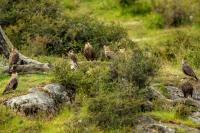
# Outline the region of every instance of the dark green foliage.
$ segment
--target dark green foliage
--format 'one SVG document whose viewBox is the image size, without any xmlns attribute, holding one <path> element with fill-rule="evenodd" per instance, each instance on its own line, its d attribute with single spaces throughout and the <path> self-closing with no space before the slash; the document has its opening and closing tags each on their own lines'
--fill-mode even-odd
<svg viewBox="0 0 200 133">
<path fill-rule="evenodd" d="M 144 15 L 150 12 L 152 7 L 151 2 L 152 1 L 144 0 L 120 0 L 120 4 L 123 8 L 124 6 L 124 10 L 129 12 L 134 15 Z"/>
<path fill-rule="evenodd" d="M 199 5 L 199 1 L 197 0 L 183 0 L 185 1 L 179 0 L 158 0 L 153 2 L 153 11 L 154 11 L 160 14 L 164 20 L 164 22 L 165 26 L 169 27 L 170 26 L 179 26 L 185 24 L 189 24 L 196 21 L 194 20 L 198 18 L 199 18 L 199 14 L 196 12 L 198 11 L 200 6 Z"/>
<path fill-rule="evenodd" d="M 76 88 L 77 92 L 86 94 L 87 95 L 92 97 L 97 95 L 100 91 L 109 91 L 109 90 L 112 86 L 115 83 L 110 82 L 109 78 L 108 69 L 108 64 L 99 63 L 101 64 L 99 64 L 101 67 L 95 65 L 99 65 L 94 62 L 84 62 L 81 64 L 79 64 L 80 68 L 77 70 L 71 70 L 67 60 L 63 59 L 61 59 L 55 63 L 53 71 L 54 79 L 57 82 L 61 83 L 67 87 L 69 90 L 70 88 L 72 89 Z"/>
<path fill-rule="evenodd" d="M 162 16 L 160 14 L 156 13 L 151 13 L 147 15 L 147 20 L 146 18 L 145 24 L 147 27 L 151 29 L 162 28 L 164 27 L 164 20 Z"/>
<path fill-rule="evenodd" d="M 61 42 L 58 42 L 54 44 L 50 44 L 49 49 L 49 50 L 59 54 L 59 53 L 63 53 L 73 48 L 75 51 L 79 52 L 83 49 L 86 42 L 90 42 L 97 52 L 98 55 L 100 50 L 104 45 L 105 45 L 109 44 L 113 42 L 116 42 L 122 39 L 127 37 L 127 33 L 126 32 L 123 28 L 116 24 L 105 24 L 100 21 L 96 20 L 93 18 L 86 16 L 82 16 L 84 17 L 65 18 L 65 23 L 58 28 L 58 32 L 57 36 L 60 38 Z M 57 50 L 56 52 L 54 49 L 55 47 Z"/>
<path fill-rule="evenodd" d="M 149 52 L 144 52 L 139 49 L 135 49 L 132 53 L 129 59 L 119 59 L 116 63 L 120 78 L 123 79 L 125 79 L 134 84 L 140 88 L 142 88 L 146 86 L 150 81 L 151 78 L 155 76 L 159 69 L 158 61 L 155 57 L 151 56 Z"/>
<path fill-rule="evenodd" d="M 199 34 L 196 32 L 188 32 L 189 28 L 187 31 L 181 30 L 176 30 L 168 37 L 164 40 L 162 40 L 151 50 L 153 50 L 155 55 L 158 57 L 162 58 L 163 60 L 172 61 L 177 61 L 180 63 L 181 58 L 187 57 L 198 69 L 198 57 L 197 52 L 200 48 L 198 44 L 199 44 L 200 40 L 199 39 Z"/>
<path fill-rule="evenodd" d="M 89 116 L 89 121 L 96 124 L 102 128 L 117 128 L 125 126 L 132 126 L 135 115 L 139 112 L 143 111 L 143 101 L 141 97 L 141 99 L 137 99 L 138 97 L 136 92 L 134 92 L 138 89 L 130 85 L 121 84 L 121 86 L 117 86 L 120 88 L 115 87 L 117 88 L 111 93 L 107 92 L 102 93 L 98 96 L 92 99 L 90 103 L 89 104 L 89 112 L 90 118 Z"/>
<path fill-rule="evenodd" d="M 190 107 L 187 106 L 183 104 L 179 104 L 176 108 L 176 115 L 178 118 L 182 118 L 182 119 L 186 118 L 191 114 L 191 110 Z"/>
<path fill-rule="evenodd" d="M 72 90 L 77 88 L 78 86 L 78 81 L 79 81 L 81 77 L 81 73 L 78 72 L 80 71 L 74 71 L 70 70 L 70 66 L 68 64 L 67 60 L 62 59 L 62 60 L 56 62 L 54 66 L 53 72 L 54 78 L 55 81 L 60 83 L 64 85 L 65 86 L 67 87 L 65 88 L 71 89 L 72 89 Z"/>
<path fill-rule="evenodd" d="M 78 52 L 81 52 L 86 42 L 90 42 L 94 47 L 98 53 L 99 49 L 103 46 L 120 40 L 127 37 L 127 34 L 124 28 L 116 24 L 106 24 L 93 18 L 87 16 L 71 17 L 64 15 L 64 11 L 58 0 L 54 1 L 52 0 L 44 1 L 46 0 L 32 1 L 24 1 L 26 0 L 18 1 L 8 1 L 4 0 L 0 2 L 1 7 L 0 10 L 0 19 L 7 19 L 14 18 L 15 21 L 10 25 L 5 27 L 5 31 L 15 46 L 19 49 L 26 49 L 31 53 L 35 55 L 42 54 L 53 54 L 62 55 L 71 49 L 73 49 Z"/>
</svg>

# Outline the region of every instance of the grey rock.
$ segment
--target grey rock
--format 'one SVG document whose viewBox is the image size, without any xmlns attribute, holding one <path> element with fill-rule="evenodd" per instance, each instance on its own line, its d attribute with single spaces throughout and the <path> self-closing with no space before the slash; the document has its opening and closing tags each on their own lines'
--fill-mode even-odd
<svg viewBox="0 0 200 133">
<path fill-rule="evenodd" d="M 179 99 L 179 98 L 183 98 L 184 97 L 181 89 L 176 88 L 178 87 L 170 86 L 166 86 L 166 88 L 168 91 L 172 100 Z"/>
<path fill-rule="evenodd" d="M 162 124 L 158 124 L 154 123 L 156 124 L 141 125 L 137 126 L 136 131 L 138 133 L 175 133 L 175 129 L 170 128 Z"/>
<path fill-rule="evenodd" d="M 194 112 L 190 117 L 193 121 L 200 124 L 200 112 Z"/>
<path fill-rule="evenodd" d="M 43 92 L 36 91 L 36 92 L 31 93 L 24 95 L 16 97 L 14 97 L 4 102 L 5 105 L 9 107 L 15 111 L 24 113 L 26 115 L 33 115 L 40 112 L 53 113 L 55 113 L 56 109 L 55 101 L 50 97 L 49 96 L 47 93 Z"/>
<path fill-rule="evenodd" d="M 4 104 L 14 110 L 14 111 L 23 113 L 26 115 L 33 115 L 41 112 L 54 114 L 58 108 L 59 103 L 70 103 L 70 99 L 68 95 L 67 89 L 63 86 L 58 84 L 48 84 L 41 89 L 35 88 L 31 88 L 28 92 L 28 94 L 20 96 L 14 97 L 5 101 Z"/>
<path fill-rule="evenodd" d="M 142 116 L 137 117 L 135 121 L 135 123 L 136 125 L 141 124 L 150 124 L 155 123 L 155 120 L 151 117 L 146 115 L 142 115 Z"/>
<path fill-rule="evenodd" d="M 58 103 L 69 102 L 70 100 L 69 95 L 68 97 L 68 93 L 66 89 L 63 85 L 57 84 L 50 84 L 46 85 L 43 89 L 44 91 L 51 95 L 54 100 Z"/>
</svg>

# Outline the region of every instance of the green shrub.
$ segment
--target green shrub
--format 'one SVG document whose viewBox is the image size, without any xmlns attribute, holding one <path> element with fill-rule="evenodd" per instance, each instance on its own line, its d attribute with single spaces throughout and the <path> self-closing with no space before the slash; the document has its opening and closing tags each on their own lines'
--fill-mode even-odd
<svg viewBox="0 0 200 133">
<path fill-rule="evenodd" d="M 23 1 L 2 0 L 0 3 L 1 7 L 0 17 L 4 19 L 9 19 L 13 17 L 14 21 L 12 25 L 6 26 L 4 28 L 8 36 L 16 47 L 19 49 L 26 48 L 29 50 L 33 48 L 37 48 L 31 51 L 33 55 L 44 54 L 51 54 L 62 55 L 67 53 L 70 49 L 74 49 L 74 51 L 79 52 L 83 49 L 85 43 L 89 42 L 93 45 L 96 50 L 98 55 L 99 51 L 102 47 L 104 45 L 119 41 L 123 38 L 127 38 L 127 34 L 124 28 L 117 24 L 106 24 L 101 21 L 95 19 L 88 16 L 70 17 L 65 15 L 65 11 L 60 4 L 58 0 L 55 1 L 51 0 L 43 1 L 45 0 L 35 1 L 29 1 L 21 0 Z M 37 41 L 38 37 L 40 38 L 40 42 Z"/>
<path fill-rule="evenodd" d="M 154 57 L 148 52 L 144 52 L 139 49 L 135 49 L 131 55 L 128 59 L 117 59 L 119 60 L 115 62 L 115 64 L 117 67 L 119 75 L 122 78 L 120 79 L 125 79 L 134 84 L 140 88 L 142 88 L 146 86 L 149 82 L 152 77 L 154 77 L 158 70 L 159 69 L 158 60 Z"/>
<path fill-rule="evenodd" d="M 70 68 L 69 61 L 64 59 L 61 59 L 54 64 L 53 74 L 54 78 L 54 81 L 58 82 L 64 85 L 69 89 L 76 89 L 76 92 L 79 93 L 84 94 L 88 96 L 93 97 L 97 95 L 101 91 L 109 91 L 111 90 L 114 83 L 110 82 L 108 66 L 108 64 L 106 64 L 99 62 L 83 62 L 79 64 L 79 68 L 75 71 L 71 70 Z"/>
<path fill-rule="evenodd" d="M 89 110 L 89 121 L 104 129 L 111 128 L 118 128 L 126 126 L 127 127 L 132 126 L 133 122 L 135 116 L 138 112 L 145 111 L 143 107 L 143 102 L 144 102 L 141 97 L 140 100 L 138 95 L 134 92 L 138 89 L 130 85 L 121 84 L 121 86 L 116 87 L 114 91 L 109 93 L 108 92 L 104 92 L 100 93 L 97 97 L 91 99 L 89 105 L 88 112 Z"/>
<path fill-rule="evenodd" d="M 185 1 L 179 0 L 158 0 L 153 2 L 153 10 L 160 14 L 164 20 L 165 25 L 168 26 L 177 26 L 185 24 L 191 23 L 195 20 L 191 18 L 195 18 L 199 17 L 196 12 L 199 10 L 199 1 L 195 0 L 183 0 Z"/>
<path fill-rule="evenodd" d="M 197 50 L 190 50 L 187 56 L 187 58 L 190 62 L 190 63 L 194 65 L 194 67 L 198 69 L 199 67 L 200 69 L 200 53 L 199 55 L 200 49 L 195 49 Z"/>
<path fill-rule="evenodd" d="M 146 14 L 150 12 L 152 7 L 151 2 L 152 1 L 142 0 L 120 0 L 120 4 L 123 8 L 123 10 L 127 10 L 129 12 L 134 15 L 142 15 Z"/>
<path fill-rule="evenodd" d="M 187 106 L 183 104 L 179 104 L 176 108 L 176 117 L 181 118 L 183 119 L 188 117 L 191 113 L 191 109 Z"/>
<path fill-rule="evenodd" d="M 145 22 L 146 27 L 151 28 L 149 29 L 163 28 L 164 26 L 164 20 L 160 14 L 156 13 L 151 13 L 147 15 L 147 18 Z"/>
<path fill-rule="evenodd" d="M 72 89 L 77 89 L 78 87 L 79 81 L 82 76 L 81 74 L 83 73 L 80 73 L 82 72 L 76 71 L 71 70 L 69 65 L 67 61 L 68 60 L 62 59 L 58 61 L 54 64 L 53 74 L 54 76 L 54 81 L 55 81 L 64 85 L 65 86 L 67 87 L 65 88 Z"/>
<path fill-rule="evenodd" d="M 187 31 L 181 30 L 175 30 L 175 31 L 171 33 L 171 35 L 164 40 L 160 41 L 152 50 L 154 51 L 156 56 L 161 58 L 166 61 L 179 61 L 180 63 L 181 58 L 187 57 L 189 60 L 190 58 L 193 64 L 198 67 L 198 55 L 194 55 L 199 51 L 199 45 L 198 45 L 200 41 L 199 38 L 199 34 L 195 32 L 188 32 L 189 29 L 185 30 Z"/>
<path fill-rule="evenodd" d="M 100 21 L 96 20 L 93 18 L 86 16 L 82 16 L 84 17 L 79 17 L 65 18 L 65 24 L 61 25 L 58 29 L 58 31 L 57 35 L 60 39 L 59 40 L 58 38 L 57 43 L 49 44 L 48 49 L 50 51 L 52 51 L 58 54 L 63 53 L 73 48 L 75 51 L 79 52 L 83 49 L 86 42 L 90 42 L 93 46 L 97 52 L 98 55 L 100 50 L 104 45 L 105 45 L 109 44 L 113 42 L 116 42 L 122 39 L 127 37 L 127 34 L 125 30 L 120 26 L 116 24 L 105 24 Z M 60 40 L 62 41 L 58 42 Z"/>
</svg>

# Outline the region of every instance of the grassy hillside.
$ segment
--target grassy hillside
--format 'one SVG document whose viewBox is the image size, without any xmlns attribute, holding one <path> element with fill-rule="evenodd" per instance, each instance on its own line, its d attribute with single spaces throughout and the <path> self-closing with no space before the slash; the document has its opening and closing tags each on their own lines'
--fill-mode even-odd
<svg viewBox="0 0 200 133">
<path fill-rule="evenodd" d="M 183 3 L 178 11 L 182 11 L 180 17 L 173 17 L 170 13 L 175 10 L 166 10 L 161 0 L 157 3 L 146 3 L 145 0 L 136 0 L 136 3 L 125 3 L 130 0 L 62 0 L 59 6 L 52 0 L 48 0 L 47 4 L 43 1 L 35 6 L 44 9 L 48 8 L 49 2 L 52 9 L 46 14 L 45 10 L 35 14 L 34 9 L 27 1 L 26 5 L 22 2 L 17 3 L 16 9 L 8 10 L 10 14 L 0 13 L 1 17 L 7 18 L 9 14 L 23 15 L 16 23 L 7 27 L 3 27 L 9 37 L 16 47 L 25 54 L 37 60 L 50 63 L 56 66 L 60 71 L 56 71 L 44 73 L 28 74 L 20 75 L 19 80 L 19 86 L 16 91 L 5 95 L 0 95 L 0 103 L 9 98 L 27 93 L 28 89 L 53 82 L 60 82 L 54 77 L 59 77 L 65 80 L 74 81 L 78 91 L 75 102 L 69 106 L 62 105 L 57 114 L 52 117 L 37 116 L 36 118 L 30 118 L 6 108 L 3 104 L 0 104 L 0 132 L 5 133 L 14 132 L 19 133 L 23 132 L 28 133 L 61 133 L 66 132 L 79 133 L 86 132 L 97 133 L 102 132 L 115 133 L 132 132 L 134 123 L 137 117 L 141 115 L 146 115 L 151 117 L 160 122 L 167 124 L 176 123 L 169 126 L 181 125 L 200 129 L 200 124 L 193 121 L 188 117 L 182 118 L 177 115 L 178 105 L 174 106 L 165 101 L 158 99 L 153 101 L 153 109 L 149 110 L 140 108 L 146 103 L 145 95 L 151 95 L 148 92 L 148 83 L 165 96 L 169 95 L 164 86 L 169 85 L 177 86 L 184 75 L 181 70 L 181 58 L 187 58 L 198 76 L 200 73 L 200 69 L 199 65 L 200 59 L 199 53 L 200 49 L 199 45 L 200 41 L 199 14 L 195 12 L 200 8 L 197 6 L 198 0 L 192 0 L 193 11 L 187 10 L 191 15 L 184 12 L 188 7 L 187 1 Z M 114 64 L 118 67 L 120 75 L 119 80 L 110 81 L 108 76 L 109 72 L 108 63 L 114 63 L 104 58 L 101 54 L 103 45 L 109 45 L 116 52 L 121 48 L 126 48 L 127 54 L 129 60 L 116 60 Z M 82 51 L 84 43 L 90 40 L 98 52 L 98 60 L 93 62 L 88 62 L 83 56 Z M 69 61 L 66 55 L 70 49 L 74 49 L 77 53 L 80 64 L 80 69 L 76 72 L 69 70 Z M 3 91 L 10 76 L 5 74 L 0 74 L 0 93 Z M 175 127 L 177 132 L 183 133 L 188 131 L 180 127 Z M 145 79 L 145 87 L 140 87 L 137 82 Z M 31 9 L 23 14 L 17 9 Z M 174 6 L 172 1 L 168 0 L 168 6 Z M 166 12 L 157 12 L 157 9 L 165 9 Z M 192 15 L 194 20 L 187 20 Z M 56 15 L 53 11 L 58 8 Z M 7 0 L 2 0 L 3 5 Z M 150 70 L 154 74 L 148 74 Z M 26 20 L 31 17 L 31 21 Z M 170 20 L 171 16 L 174 20 Z M 142 52 L 137 53 L 137 50 Z M 63 73 L 65 74 L 62 78 Z"/>
</svg>

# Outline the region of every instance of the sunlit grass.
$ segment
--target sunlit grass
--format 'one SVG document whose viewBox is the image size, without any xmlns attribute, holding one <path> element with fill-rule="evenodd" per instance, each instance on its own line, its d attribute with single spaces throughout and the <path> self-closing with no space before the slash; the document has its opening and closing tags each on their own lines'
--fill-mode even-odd
<svg viewBox="0 0 200 133">
<path fill-rule="evenodd" d="M 188 118 L 182 119 L 176 116 L 176 115 L 175 111 L 167 111 L 169 112 L 161 111 L 155 111 L 147 113 L 148 114 L 151 116 L 152 116 L 156 119 L 161 121 L 165 123 L 168 123 L 173 122 L 177 124 L 181 124 L 189 126 L 195 128 L 199 128 L 200 126 L 198 123 L 196 123 L 190 119 Z"/>
</svg>

